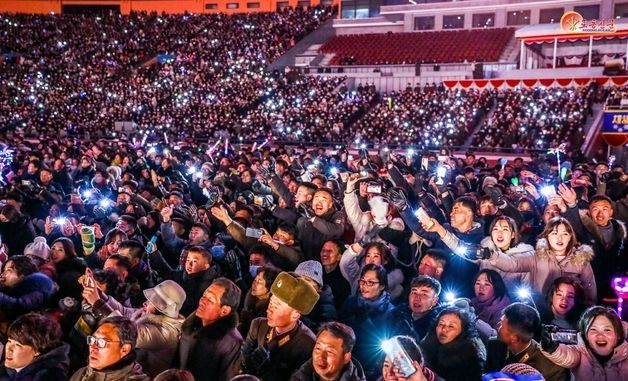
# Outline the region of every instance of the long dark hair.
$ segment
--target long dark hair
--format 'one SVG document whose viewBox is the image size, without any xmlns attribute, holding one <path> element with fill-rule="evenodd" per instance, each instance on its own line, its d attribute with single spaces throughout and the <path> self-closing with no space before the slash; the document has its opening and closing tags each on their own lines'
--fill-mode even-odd
<svg viewBox="0 0 628 381">
<path fill-rule="evenodd" d="M 575 303 L 573 308 L 567 313 L 566 318 L 567 321 L 575 327 L 584 309 L 587 307 L 584 302 L 585 299 L 584 290 L 580 281 L 570 277 L 560 277 L 555 279 L 550 289 L 546 295 L 545 300 L 547 311 L 547 315 L 553 318 L 554 316 L 552 309 L 552 299 L 556 291 L 557 291 L 561 284 L 571 285 L 574 289 L 575 293 L 574 298 Z"/>
<path fill-rule="evenodd" d="M 497 271 L 490 269 L 483 269 L 477 273 L 473 280 L 472 284 L 474 285 L 477 280 L 482 274 L 486 274 L 486 277 L 493 287 L 494 291 L 494 295 L 497 300 L 505 296 L 509 296 L 508 291 L 506 287 L 502 277 Z"/>
</svg>

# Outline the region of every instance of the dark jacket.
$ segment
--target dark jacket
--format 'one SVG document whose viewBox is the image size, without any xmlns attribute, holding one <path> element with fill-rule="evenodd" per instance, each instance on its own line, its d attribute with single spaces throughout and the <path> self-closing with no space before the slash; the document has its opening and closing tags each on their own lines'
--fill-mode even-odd
<svg viewBox="0 0 628 381">
<path fill-rule="evenodd" d="M 65 297 L 71 297 L 78 301 L 82 300 L 83 287 L 78 281 L 79 277 L 84 274 L 86 267 L 85 261 L 81 258 L 75 257 L 77 258 L 66 258 L 57 263 L 55 267 L 57 275 L 55 280 L 59 287 L 58 292 L 54 294 L 53 303 Z"/>
<path fill-rule="evenodd" d="M 353 359 L 345 365 L 340 376 L 336 381 L 366 381 L 366 378 L 360 364 L 357 360 Z M 313 367 L 312 361 L 311 359 L 303 364 L 299 370 L 293 374 L 290 380 L 293 381 L 320 381 L 321 379 L 315 371 Z"/>
<path fill-rule="evenodd" d="M 194 376 L 196 381 L 210 380 L 227 381 L 237 375 L 239 367 L 238 358 L 239 360 L 240 347 L 243 341 L 242 337 L 236 328 L 238 323 L 237 314 L 234 312 L 221 318 L 208 326 L 203 326 L 201 319 L 193 315 L 187 318 L 182 327 L 182 334 L 179 349 L 179 367 L 190 371 Z"/>
<path fill-rule="evenodd" d="M 70 381 L 100 381 L 104 380 L 109 381 L 150 381 L 150 377 L 145 374 L 140 364 L 135 359 L 136 357 L 134 351 L 132 353 L 123 358 L 117 363 L 110 366 L 104 369 L 98 370 L 89 367 L 84 367 L 76 371 L 72 376 Z"/>
<path fill-rule="evenodd" d="M 568 208 L 564 216 L 569 220 L 573 227 L 579 242 L 590 245 L 595 255 L 591 261 L 591 265 L 594 272 L 598 294 L 598 299 L 616 297 L 609 280 L 618 274 L 626 274 L 628 271 L 628 259 L 627 248 L 628 232 L 625 223 L 615 219 L 611 219 L 609 223 L 612 230 L 612 238 L 607 242 L 603 239 L 599 228 L 586 212 L 575 208 Z"/>
<path fill-rule="evenodd" d="M 351 285 L 342 274 L 339 265 L 335 269 L 328 273 L 324 271 L 323 274 L 323 283 L 331 288 L 333 294 L 334 302 L 337 310 L 339 310 L 351 294 Z"/>
<path fill-rule="evenodd" d="M 22 215 L 17 222 L 0 222 L 0 235 L 2 238 L 2 242 L 6 244 L 9 256 L 18 255 L 23 254 L 24 248 L 35 239 L 36 233 L 34 228 L 27 216 Z"/>
<path fill-rule="evenodd" d="M 360 294 L 353 295 L 347 300 L 339 313 L 339 317 L 340 321 L 350 326 L 354 331 L 357 339 L 352 354 L 363 366 L 367 378 L 371 379 L 381 372 L 380 364 L 383 359 L 383 353 L 380 351 L 373 351 L 372 349 L 379 346 L 383 337 L 387 337 L 387 333 L 383 331 L 389 324 L 388 318 L 390 313 L 394 307 L 387 292 L 383 292 L 379 298 L 373 301 L 364 299 Z"/>
<path fill-rule="evenodd" d="M 412 337 L 418 343 L 427 335 L 428 331 L 434 324 L 439 313 L 445 307 L 441 305 L 434 306 L 426 315 L 418 319 L 413 318 L 411 310 L 407 302 L 396 307 L 391 311 L 389 320 L 391 327 L 391 336 L 398 335 L 403 335 Z"/>
<path fill-rule="evenodd" d="M 492 372 L 499 371 L 506 365 L 517 363 L 523 363 L 532 367 L 539 371 L 544 377 L 546 381 L 566 381 L 570 379 L 568 370 L 557 365 L 544 356 L 538 343 L 533 340 L 528 348 L 518 355 L 514 355 L 508 350 L 507 346 L 496 338 L 491 338 L 487 344 L 487 351 L 486 372 Z"/>
<path fill-rule="evenodd" d="M 326 241 L 340 238 L 344 234 L 346 217 L 343 212 L 332 209 L 320 217 L 316 216 L 309 219 L 305 217 L 300 217 L 297 222 L 298 235 L 298 239 L 304 251 L 304 260 L 319 260 L 322 247 Z"/>
<path fill-rule="evenodd" d="M 336 308 L 334 302 L 334 296 L 331 289 L 328 285 L 324 285 L 322 289 L 319 293 L 319 299 L 310 313 L 306 316 L 302 316 L 301 320 L 314 332 L 318 332 L 318 330 L 323 323 L 336 320 L 337 316 Z"/>
<path fill-rule="evenodd" d="M 477 334 L 471 335 L 464 333 L 451 342 L 446 344 L 440 344 L 436 336 L 434 328 L 432 328 L 426 337 L 421 341 L 420 346 L 424 354 L 426 365 L 438 375 L 448 381 L 468 381 L 481 380 L 486 360 L 486 348 Z"/>
<path fill-rule="evenodd" d="M 242 309 L 240 312 L 240 323 L 239 330 L 244 337 L 246 337 L 248 333 L 250 327 L 253 320 L 260 317 L 265 317 L 267 308 L 271 297 L 264 299 L 260 299 L 252 295 L 250 289 L 246 294 Z"/>
<path fill-rule="evenodd" d="M 47 306 L 50 298 L 54 291 L 54 285 L 51 279 L 43 274 L 36 272 L 25 277 L 14 286 L 10 288 L 0 291 L 0 311 L 12 320 L 21 315 L 28 312 L 44 310 Z"/>
<path fill-rule="evenodd" d="M 4 365 L 0 366 L 0 381 L 68 381 L 69 355 L 70 346 L 64 343 L 60 346 L 36 357 L 33 361 L 19 372 L 17 374 L 14 369 L 6 368 Z"/>
<path fill-rule="evenodd" d="M 253 321 L 245 342 L 242 347 L 241 353 L 243 361 L 242 368 L 243 373 L 253 374 L 265 381 L 278 381 L 289 380 L 292 374 L 304 363 L 311 357 L 312 352 L 316 339 L 315 334 L 300 321 L 298 321 L 296 326 L 292 331 L 277 338 L 269 340 L 269 334 L 272 329 L 268 325 L 266 318 L 258 318 Z M 262 345 L 270 351 L 270 360 L 260 370 L 246 369 L 245 365 L 247 357 L 251 356 L 254 350 Z"/>
<path fill-rule="evenodd" d="M 190 275 L 184 270 L 175 270 L 170 267 L 158 251 L 150 255 L 151 265 L 164 280 L 172 280 L 179 284 L 184 290 L 186 294 L 186 298 L 180 311 L 183 316 L 187 316 L 194 312 L 198 306 L 199 301 L 205 291 L 216 277 L 219 275 L 218 267 L 210 265 L 209 269 Z"/>
</svg>

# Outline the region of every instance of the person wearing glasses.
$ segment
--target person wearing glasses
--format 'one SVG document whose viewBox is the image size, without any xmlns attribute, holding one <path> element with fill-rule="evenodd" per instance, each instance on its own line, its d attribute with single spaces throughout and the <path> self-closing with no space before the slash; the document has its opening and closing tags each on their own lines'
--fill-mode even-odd
<svg viewBox="0 0 628 381">
<path fill-rule="evenodd" d="M 136 324 L 127 317 L 117 316 L 102 320 L 98 328 L 93 335 L 87 336 L 87 343 L 89 347 L 88 366 L 81 368 L 74 373 L 69 381 L 84 381 L 107 380 L 114 381 L 118 380 L 149 381 L 150 377 L 145 374 L 141 366 L 136 360 L 135 348 L 138 335 Z"/>
<path fill-rule="evenodd" d="M 359 286 L 358 292 L 347 299 L 339 313 L 340 321 L 350 326 L 355 332 L 357 339 L 353 352 L 354 357 L 363 365 L 367 379 L 375 379 L 381 371 L 380 366 L 382 358 L 382 353 L 371 349 L 379 346 L 382 337 L 386 336 L 380 329 L 389 325 L 388 318 L 394 307 L 387 291 L 387 274 L 384 267 L 370 262 L 362 268 L 358 282 Z"/>
</svg>

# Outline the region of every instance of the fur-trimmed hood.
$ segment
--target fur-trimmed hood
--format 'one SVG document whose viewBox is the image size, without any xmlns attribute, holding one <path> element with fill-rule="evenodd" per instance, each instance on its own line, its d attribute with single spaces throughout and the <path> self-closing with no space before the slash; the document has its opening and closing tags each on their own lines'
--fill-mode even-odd
<svg viewBox="0 0 628 381">
<path fill-rule="evenodd" d="M 597 240 L 603 242 L 598 232 L 597 225 L 592 219 L 587 210 L 580 210 L 579 213 L 582 223 L 587 231 Z M 613 227 L 614 232 L 621 235 L 616 238 L 624 240 L 628 238 L 628 229 L 623 221 L 617 219 L 611 218 L 610 222 Z"/>
<path fill-rule="evenodd" d="M 573 247 L 567 256 L 568 261 L 575 266 L 581 267 L 591 262 L 594 256 L 594 252 L 591 246 L 582 244 Z M 536 255 L 539 259 L 548 260 L 553 257 L 549 252 L 549 244 L 546 238 L 542 238 L 537 240 L 536 249 Z"/>
<path fill-rule="evenodd" d="M 238 322 L 238 318 L 237 313 L 234 312 L 219 319 L 213 323 L 204 327 L 202 325 L 202 320 L 192 313 L 183 323 L 182 328 L 182 332 L 185 334 L 195 335 L 199 338 L 220 339 L 237 326 Z"/>
</svg>

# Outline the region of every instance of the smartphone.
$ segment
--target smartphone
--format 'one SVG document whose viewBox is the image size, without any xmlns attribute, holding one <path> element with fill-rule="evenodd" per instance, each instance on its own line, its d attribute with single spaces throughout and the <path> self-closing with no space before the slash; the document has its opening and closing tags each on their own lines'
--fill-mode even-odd
<svg viewBox="0 0 628 381">
<path fill-rule="evenodd" d="M 93 277 L 93 273 L 91 269 L 90 268 L 86 268 L 84 278 L 84 286 L 87 287 L 95 287 L 95 281 Z"/>
<path fill-rule="evenodd" d="M 382 186 L 380 185 L 367 185 L 367 193 L 380 194 L 382 193 Z"/>
<path fill-rule="evenodd" d="M 421 223 L 431 226 L 432 222 L 430 217 L 428 213 L 421 207 L 415 212 L 415 215 Z"/>
<path fill-rule="evenodd" d="M 152 253 L 156 249 L 155 245 L 158 237 L 157 236 L 153 236 L 146 246 L 146 252 L 148 253 Z"/>
<path fill-rule="evenodd" d="M 247 237 L 259 239 L 262 235 L 263 233 L 262 229 L 250 228 L 246 228 L 246 235 Z"/>
<path fill-rule="evenodd" d="M 421 168 L 427 170 L 429 165 L 429 159 L 426 157 L 425 157 L 421 159 Z"/>
<path fill-rule="evenodd" d="M 400 373 L 406 377 L 408 377 L 417 372 L 417 370 L 414 366 L 410 357 L 403 348 L 395 336 L 391 339 L 387 340 L 382 343 L 381 347 L 387 358 L 392 361 L 394 367 L 398 369 Z"/>
</svg>

